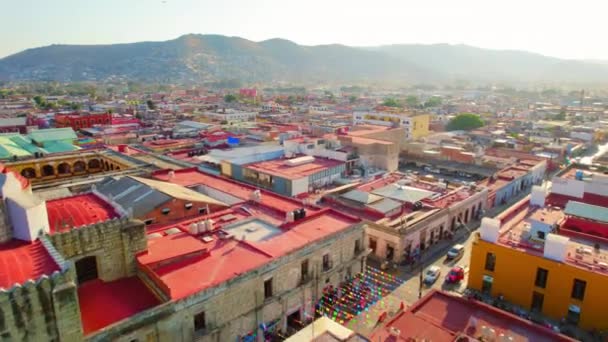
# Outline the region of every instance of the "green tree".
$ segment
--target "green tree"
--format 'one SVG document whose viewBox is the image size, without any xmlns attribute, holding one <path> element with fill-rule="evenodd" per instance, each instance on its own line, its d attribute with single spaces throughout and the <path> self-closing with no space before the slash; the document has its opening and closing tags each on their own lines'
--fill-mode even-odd
<svg viewBox="0 0 608 342">
<path fill-rule="evenodd" d="M 424 106 L 425 108 L 436 107 L 442 104 L 442 100 L 440 97 L 434 96 L 430 98 L 424 103 Z"/>
<path fill-rule="evenodd" d="M 420 103 L 419 98 L 413 95 L 411 95 L 406 98 L 406 104 L 410 107 L 418 107 Z"/>
<path fill-rule="evenodd" d="M 401 104 L 394 98 L 391 97 L 387 98 L 383 101 L 382 105 L 388 107 L 401 107 Z"/>
<path fill-rule="evenodd" d="M 39 95 L 37 95 L 33 97 L 33 99 L 35 103 L 38 107 L 42 107 L 43 105 L 46 101 L 44 98 Z"/>
<path fill-rule="evenodd" d="M 149 109 L 152 110 L 156 109 L 156 106 L 152 100 L 147 100 L 147 102 L 146 102 Z"/>
<path fill-rule="evenodd" d="M 236 95 L 232 94 L 228 94 L 224 96 L 224 101 L 228 103 L 236 102 L 237 100 L 237 99 Z"/>
<path fill-rule="evenodd" d="M 459 114 L 448 122 L 447 127 L 446 127 L 448 131 L 461 130 L 470 130 L 478 128 L 484 126 L 484 121 L 478 115 L 470 113 L 463 113 Z"/>
<path fill-rule="evenodd" d="M 69 106 L 71 110 L 78 111 L 82 109 L 82 105 L 80 103 L 72 102 L 71 102 Z"/>
<path fill-rule="evenodd" d="M 351 103 L 355 103 L 357 101 L 358 97 L 353 95 L 349 97 L 349 102 Z"/>
<path fill-rule="evenodd" d="M 561 121 L 565 121 L 566 119 L 566 114 L 565 110 L 561 110 L 560 113 L 553 116 L 553 120 Z"/>
</svg>

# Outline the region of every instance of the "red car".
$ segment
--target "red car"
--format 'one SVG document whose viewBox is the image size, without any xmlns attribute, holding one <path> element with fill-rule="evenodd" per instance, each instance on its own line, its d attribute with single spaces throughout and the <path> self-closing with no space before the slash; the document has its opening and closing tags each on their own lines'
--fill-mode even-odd
<svg viewBox="0 0 608 342">
<path fill-rule="evenodd" d="M 464 277 L 465 273 L 465 271 L 463 267 L 459 266 L 454 266 L 447 275 L 444 282 L 452 284 L 460 282 Z"/>
</svg>

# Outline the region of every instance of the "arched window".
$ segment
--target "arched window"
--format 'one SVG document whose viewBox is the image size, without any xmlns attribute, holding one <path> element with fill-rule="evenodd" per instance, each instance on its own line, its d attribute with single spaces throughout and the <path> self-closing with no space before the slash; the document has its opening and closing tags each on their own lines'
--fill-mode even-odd
<svg viewBox="0 0 608 342">
<path fill-rule="evenodd" d="M 71 165 L 65 162 L 58 165 L 58 174 L 67 174 L 71 173 Z"/>
<path fill-rule="evenodd" d="M 25 168 L 21 171 L 21 175 L 29 179 L 36 178 L 36 173 L 35 169 L 30 167 L 31 168 Z"/>
<path fill-rule="evenodd" d="M 99 160 L 97 159 L 91 159 L 88 163 L 89 170 L 90 169 L 99 169 L 101 166 L 101 164 Z"/>
<path fill-rule="evenodd" d="M 42 177 L 51 176 L 55 175 L 55 171 L 53 166 L 51 165 L 44 165 L 42 168 Z"/>
<path fill-rule="evenodd" d="M 85 172 L 86 166 L 85 162 L 81 161 L 76 161 L 73 166 L 73 169 L 75 173 Z"/>
</svg>

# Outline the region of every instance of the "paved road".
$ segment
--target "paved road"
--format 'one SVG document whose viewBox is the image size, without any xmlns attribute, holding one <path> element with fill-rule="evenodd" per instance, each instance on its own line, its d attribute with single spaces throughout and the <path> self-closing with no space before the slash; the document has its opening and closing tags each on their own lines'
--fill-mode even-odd
<svg viewBox="0 0 608 342">
<path fill-rule="evenodd" d="M 470 260 L 471 246 L 474 234 L 471 233 L 478 228 L 480 221 L 468 223 L 468 229 L 460 229 L 456 234 L 454 240 L 443 240 L 431 247 L 422 255 L 424 271 L 432 265 L 438 265 L 441 269 L 441 274 L 437 281 L 430 287 L 422 286 L 422 296 L 432 289 L 439 289 L 460 294 L 466 287 L 468 272 L 465 274 L 465 278 L 459 285 L 446 285 L 443 280 L 454 265 L 463 266 L 467 272 Z M 372 332 L 378 325 L 378 318 L 383 312 L 387 312 L 389 317 L 399 310 L 401 303 L 408 306 L 416 302 L 419 298 L 420 283 L 419 279 L 420 273 L 420 265 L 415 265 L 413 269 L 409 266 L 399 266 L 386 272 L 405 280 L 405 283 L 386 296 L 350 322 L 346 326 L 351 329 L 366 336 Z M 450 247 L 458 243 L 465 245 L 465 251 L 463 257 L 458 261 L 446 262 L 445 256 Z M 514 203 L 520 200 L 529 194 L 529 190 L 514 198 L 507 204 L 491 209 L 485 216 L 494 217 Z M 376 262 L 369 260 L 368 265 L 377 266 Z"/>
</svg>

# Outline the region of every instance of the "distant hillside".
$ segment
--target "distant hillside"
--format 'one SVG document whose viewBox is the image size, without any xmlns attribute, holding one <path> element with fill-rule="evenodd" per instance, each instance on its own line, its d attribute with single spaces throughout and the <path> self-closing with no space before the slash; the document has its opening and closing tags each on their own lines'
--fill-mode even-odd
<svg viewBox="0 0 608 342">
<path fill-rule="evenodd" d="M 560 59 L 523 51 L 505 50 L 494 50 L 484 49 L 463 45 L 435 44 L 437 45 L 392 45 L 375 48 L 375 51 L 383 52 L 397 58 L 406 63 L 413 63 L 424 68 L 429 68 L 442 75 L 447 79 L 458 79 L 492 81 L 533 82 L 566 82 L 589 83 L 608 83 L 608 66 L 600 63 Z"/>
<path fill-rule="evenodd" d="M 31 49 L 0 59 L 0 80 L 46 80 L 69 81 L 122 79 L 162 82 L 196 82 L 238 79 L 246 82 L 269 81 L 316 82 L 370 82 L 387 81 L 407 83 L 418 82 L 441 82 L 455 79 L 527 82 L 531 81 L 570 82 L 606 82 L 608 78 L 608 66 L 580 61 L 568 61 L 520 51 L 494 51 L 465 46 L 439 45 L 396 45 L 371 48 L 361 48 L 338 45 L 304 46 L 282 39 L 277 39 L 255 42 L 240 38 L 217 35 L 198 35 L 190 34 L 166 42 L 144 42 L 128 44 L 98 45 L 55 45 Z"/>
</svg>

